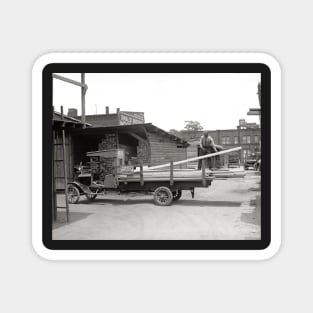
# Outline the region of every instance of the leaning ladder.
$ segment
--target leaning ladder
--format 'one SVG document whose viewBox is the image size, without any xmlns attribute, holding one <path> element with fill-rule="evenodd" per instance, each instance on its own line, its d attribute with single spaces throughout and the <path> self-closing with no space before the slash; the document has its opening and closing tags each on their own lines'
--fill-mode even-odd
<svg viewBox="0 0 313 313">
<path fill-rule="evenodd" d="M 63 121 L 62 126 L 62 144 L 63 166 L 64 179 L 65 201 L 65 206 L 58 206 L 57 201 L 56 190 L 55 173 L 54 169 L 55 165 L 55 152 L 54 141 L 53 144 L 53 174 L 53 206 L 53 220 L 56 221 L 57 219 L 57 209 L 65 209 L 66 211 L 66 218 L 67 224 L 69 221 L 69 207 L 68 198 L 67 181 L 68 183 L 67 176 L 67 163 L 66 154 L 65 133 L 65 127 L 63 111 L 63 106 L 61 106 L 61 120 Z M 56 138 L 58 142 L 58 132 L 56 132 Z M 53 135 L 53 141 L 54 139 L 55 135 L 54 137 Z"/>
</svg>

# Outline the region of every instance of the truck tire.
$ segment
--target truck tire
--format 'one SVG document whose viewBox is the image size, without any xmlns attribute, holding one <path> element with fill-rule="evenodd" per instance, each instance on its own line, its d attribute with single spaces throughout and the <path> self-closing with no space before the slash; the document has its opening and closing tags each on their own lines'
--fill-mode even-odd
<svg viewBox="0 0 313 313">
<path fill-rule="evenodd" d="M 68 202 L 72 204 L 76 204 L 79 200 L 80 196 L 80 192 L 78 188 L 72 184 L 71 184 L 67 186 Z"/>
<path fill-rule="evenodd" d="M 162 186 L 160 187 L 158 187 L 154 192 L 154 200 L 157 205 L 162 206 L 170 206 L 173 200 L 173 196 L 172 192 L 169 188 Z"/>
</svg>

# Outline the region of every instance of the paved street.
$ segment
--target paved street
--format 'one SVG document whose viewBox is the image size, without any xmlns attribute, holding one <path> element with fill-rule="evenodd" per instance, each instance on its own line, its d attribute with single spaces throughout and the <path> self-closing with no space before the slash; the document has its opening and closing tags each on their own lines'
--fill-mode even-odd
<svg viewBox="0 0 313 313">
<path fill-rule="evenodd" d="M 78 204 L 70 205 L 70 223 L 66 225 L 64 211 L 59 212 L 58 222 L 53 225 L 53 240 L 114 240 L 131 239 L 136 240 L 140 239 L 153 240 L 164 239 L 215 240 L 229 240 L 260 239 L 260 174 L 249 170 L 245 178 L 237 178 L 225 180 L 214 180 L 210 188 L 199 188 L 195 190 L 195 199 L 192 199 L 189 191 L 184 191 L 180 200 L 167 207 L 155 206 L 151 195 L 134 194 L 120 195 L 113 193 L 98 197 L 92 202 L 88 202 L 83 195 Z M 59 205 L 64 201 L 64 196 L 58 195 Z"/>
</svg>

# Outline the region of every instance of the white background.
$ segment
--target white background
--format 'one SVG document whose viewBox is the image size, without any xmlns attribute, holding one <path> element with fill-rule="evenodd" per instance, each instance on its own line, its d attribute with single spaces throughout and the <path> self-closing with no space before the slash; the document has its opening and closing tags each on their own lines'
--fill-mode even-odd
<svg viewBox="0 0 313 313">
<path fill-rule="evenodd" d="M 61 1 L 46 2 L 40 1 L 10 1 L 2 5 L 0 22 L 1 36 L 1 152 L 1 203 L 2 221 L 0 229 L 1 241 L 1 295 L 0 310 L 4 312 L 64 312 L 217 312 L 312 311 L 312 223 L 313 213 L 311 185 L 312 167 L 311 163 L 312 147 L 311 133 L 312 105 L 312 9 L 309 1 L 158 1 L 154 2 L 142 1 Z M 44 261 L 33 252 L 31 244 L 31 67 L 36 58 L 45 53 L 55 51 L 252 51 L 270 53 L 280 61 L 283 74 L 283 242 L 280 252 L 270 260 L 258 262 L 62 262 Z"/>
</svg>

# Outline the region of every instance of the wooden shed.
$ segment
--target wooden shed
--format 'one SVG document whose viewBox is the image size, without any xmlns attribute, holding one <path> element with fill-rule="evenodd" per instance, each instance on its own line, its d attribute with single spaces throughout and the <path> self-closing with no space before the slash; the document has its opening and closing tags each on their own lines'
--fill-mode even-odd
<svg viewBox="0 0 313 313">
<path fill-rule="evenodd" d="M 67 167 L 67 174 L 68 180 L 73 180 L 73 172 L 74 160 L 72 139 L 71 132 L 74 129 L 83 129 L 83 124 L 80 120 L 64 115 L 63 116 L 58 112 L 54 112 L 52 122 L 52 133 L 53 155 L 53 164 L 54 182 L 56 190 L 64 189 L 64 159 L 66 159 Z M 65 131 L 65 150 L 63 153 L 63 142 L 62 131 L 63 127 Z M 87 127 L 90 127 L 91 125 L 87 123 Z"/>
<path fill-rule="evenodd" d="M 92 160 L 87 154 L 88 152 L 105 151 L 110 151 L 113 157 L 105 159 L 105 171 L 114 173 L 117 166 L 128 165 L 138 165 L 142 163 L 147 166 L 151 166 L 158 165 L 170 162 L 171 160 L 176 161 L 187 159 L 187 147 L 190 145 L 182 139 L 165 131 L 150 123 L 143 124 L 100 127 L 92 127 L 84 129 L 73 128 L 70 132 L 71 140 L 72 162 L 70 165 L 72 167 L 81 163 L 92 166 Z M 186 165 L 182 165 L 184 168 Z"/>
</svg>

